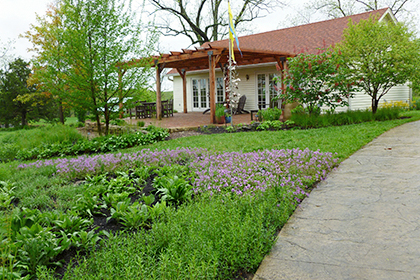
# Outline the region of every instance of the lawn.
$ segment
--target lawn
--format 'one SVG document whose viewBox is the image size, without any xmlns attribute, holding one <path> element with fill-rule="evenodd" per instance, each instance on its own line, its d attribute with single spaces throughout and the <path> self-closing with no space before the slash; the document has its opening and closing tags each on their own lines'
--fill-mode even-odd
<svg viewBox="0 0 420 280">
<path fill-rule="evenodd" d="M 55 270 L 65 279 L 240 279 L 252 275 L 275 241 L 276 234 L 316 182 L 323 179 L 337 164 L 387 130 L 407 122 L 420 119 L 420 112 L 405 112 L 413 118 L 307 130 L 270 131 L 194 136 L 123 150 L 119 153 L 76 157 L 72 159 L 57 159 L 34 162 L 0 164 L 0 181 L 8 181 L 2 185 L 0 234 L 2 240 L 0 276 L 12 279 L 27 274 L 43 279 L 52 279 Z M 78 265 L 72 266 L 63 261 L 64 268 L 55 269 L 64 256 L 74 256 Z"/>
</svg>

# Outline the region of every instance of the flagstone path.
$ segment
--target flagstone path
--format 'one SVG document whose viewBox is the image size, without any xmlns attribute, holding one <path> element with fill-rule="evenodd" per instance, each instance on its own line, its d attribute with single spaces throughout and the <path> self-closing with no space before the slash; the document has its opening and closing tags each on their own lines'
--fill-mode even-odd
<svg viewBox="0 0 420 280">
<path fill-rule="evenodd" d="M 323 280 L 334 279 L 420 279 L 420 121 L 400 126 L 385 133 L 347 159 L 321 183 L 311 193 L 303 202 L 279 234 L 278 239 L 270 254 L 265 258 L 254 276 L 253 280 L 296 279 L 319 279 Z"/>
</svg>

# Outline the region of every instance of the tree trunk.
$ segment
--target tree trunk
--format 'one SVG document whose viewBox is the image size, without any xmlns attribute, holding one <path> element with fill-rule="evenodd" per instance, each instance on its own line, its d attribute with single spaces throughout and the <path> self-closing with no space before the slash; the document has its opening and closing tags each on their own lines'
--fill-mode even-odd
<svg viewBox="0 0 420 280">
<path fill-rule="evenodd" d="M 59 117 L 60 121 L 64 126 L 65 122 L 64 115 L 63 106 L 61 100 L 57 101 L 59 102 Z"/>
<path fill-rule="evenodd" d="M 106 103 L 104 111 L 105 123 L 105 133 L 103 134 L 108 135 L 109 133 L 109 127 L 110 113 L 109 109 L 107 104 Z"/>
<path fill-rule="evenodd" d="M 376 100 L 376 98 L 372 98 L 372 113 L 375 114 L 377 110 L 378 106 L 379 100 Z"/>
<path fill-rule="evenodd" d="M 96 113 L 96 120 L 98 129 L 98 133 L 101 137 L 102 133 L 101 128 L 100 117 L 98 113 Z"/>
<path fill-rule="evenodd" d="M 27 113 L 26 111 L 22 111 L 21 125 L 24 126 L 28 123 L 27 122 L 26 117 Z"/>
</svg>

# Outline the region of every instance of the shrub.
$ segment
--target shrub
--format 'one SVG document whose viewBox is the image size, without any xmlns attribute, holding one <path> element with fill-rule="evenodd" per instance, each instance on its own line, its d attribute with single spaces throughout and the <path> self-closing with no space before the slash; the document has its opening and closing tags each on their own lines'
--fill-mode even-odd
<svg viewBox="0 0 420 280">
<path fill-rule="evenodd" d="M 353 124 L 375 120 L 379 121 L 397 119 L 401 110 L 399 107 L 391 107 L 387 108 L 379 108 L 375 115 L 369 110 L 359 110 L 336 113 L 327 113 L 319 115 L 310 115 L 305 112 L 302 112 L 302 109 L 299 109 L 292 113 L 291 120 L 298 126 L 305 128 L 317 128 L 322 127 L 344 125 Z"/>
<path fill-rule="evenodd" d="M 110 121 L 110 124 L 113 125 L 122 126 L 126 124 L 125 120 L 117 118 L 118 119 L 114 119 Z"/>
<path fill-rule="evenodd" d="M 279 97 L 284 99 L 288 102 L 293 102 L 297 100 L 306 106 L 310 115 L 314 114 L 319 107 L 326 106 L 334 109 L 338 106 L 348 106 L 347 98 L 352 96 L 354 83 L 345 75 L 338 71 L 342 62 L 343 57 L 330 50 L 320 50 L 318 54 L 301 54 L 288 60 L 289 64 L 288 71 L 285 70 L 286 78 L 284 82 L 287 86 L 285 90 Z"/>
<path fill-rule="evenodd" d="M 155 143 L 164 139 L 169 136 L 167 129 L 158 128 L 150 125 L 147 129 L 148 133 L 139 132 L 119 135 L 111 135 L 99 137 L 90 140 L 83 139 L 73 143 L 65 144 L 45 144 L 29 150 L 25 149 L 18 152 L 16 156 L 19 160 L 40 159 L 69 155 L 79 155 L 81 154 L 103 152 L 102 153 L 115 151 L 121 149 Z"/>
<path fill-rule="evenodd" d="M 260 109 L 258 113 L 259 119 L 260 117 L 262 121 L 278 121 L 280 118 L 282 112 L 281 109 L 277 108 L 266 108 L 268 109 L 261 110 Z"/>
<path fill-rule="evenodd" d="M 415 104 L 416 110 L 420 110 L 420 98 L 418 98 L 415 102 Z"/>
</svg>

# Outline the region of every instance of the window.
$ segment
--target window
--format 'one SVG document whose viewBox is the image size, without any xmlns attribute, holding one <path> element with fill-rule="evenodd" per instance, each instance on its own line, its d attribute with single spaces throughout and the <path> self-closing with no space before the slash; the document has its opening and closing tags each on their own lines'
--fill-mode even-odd
<svg viewBox="0 0 420 280">
<path fill-rule="evenodd" d="M 216 81 L 216 103 L 223 103 L 225 101 L 224 86 L 224 82 L 223 78 L 217 78 Z"/>
</svg>

